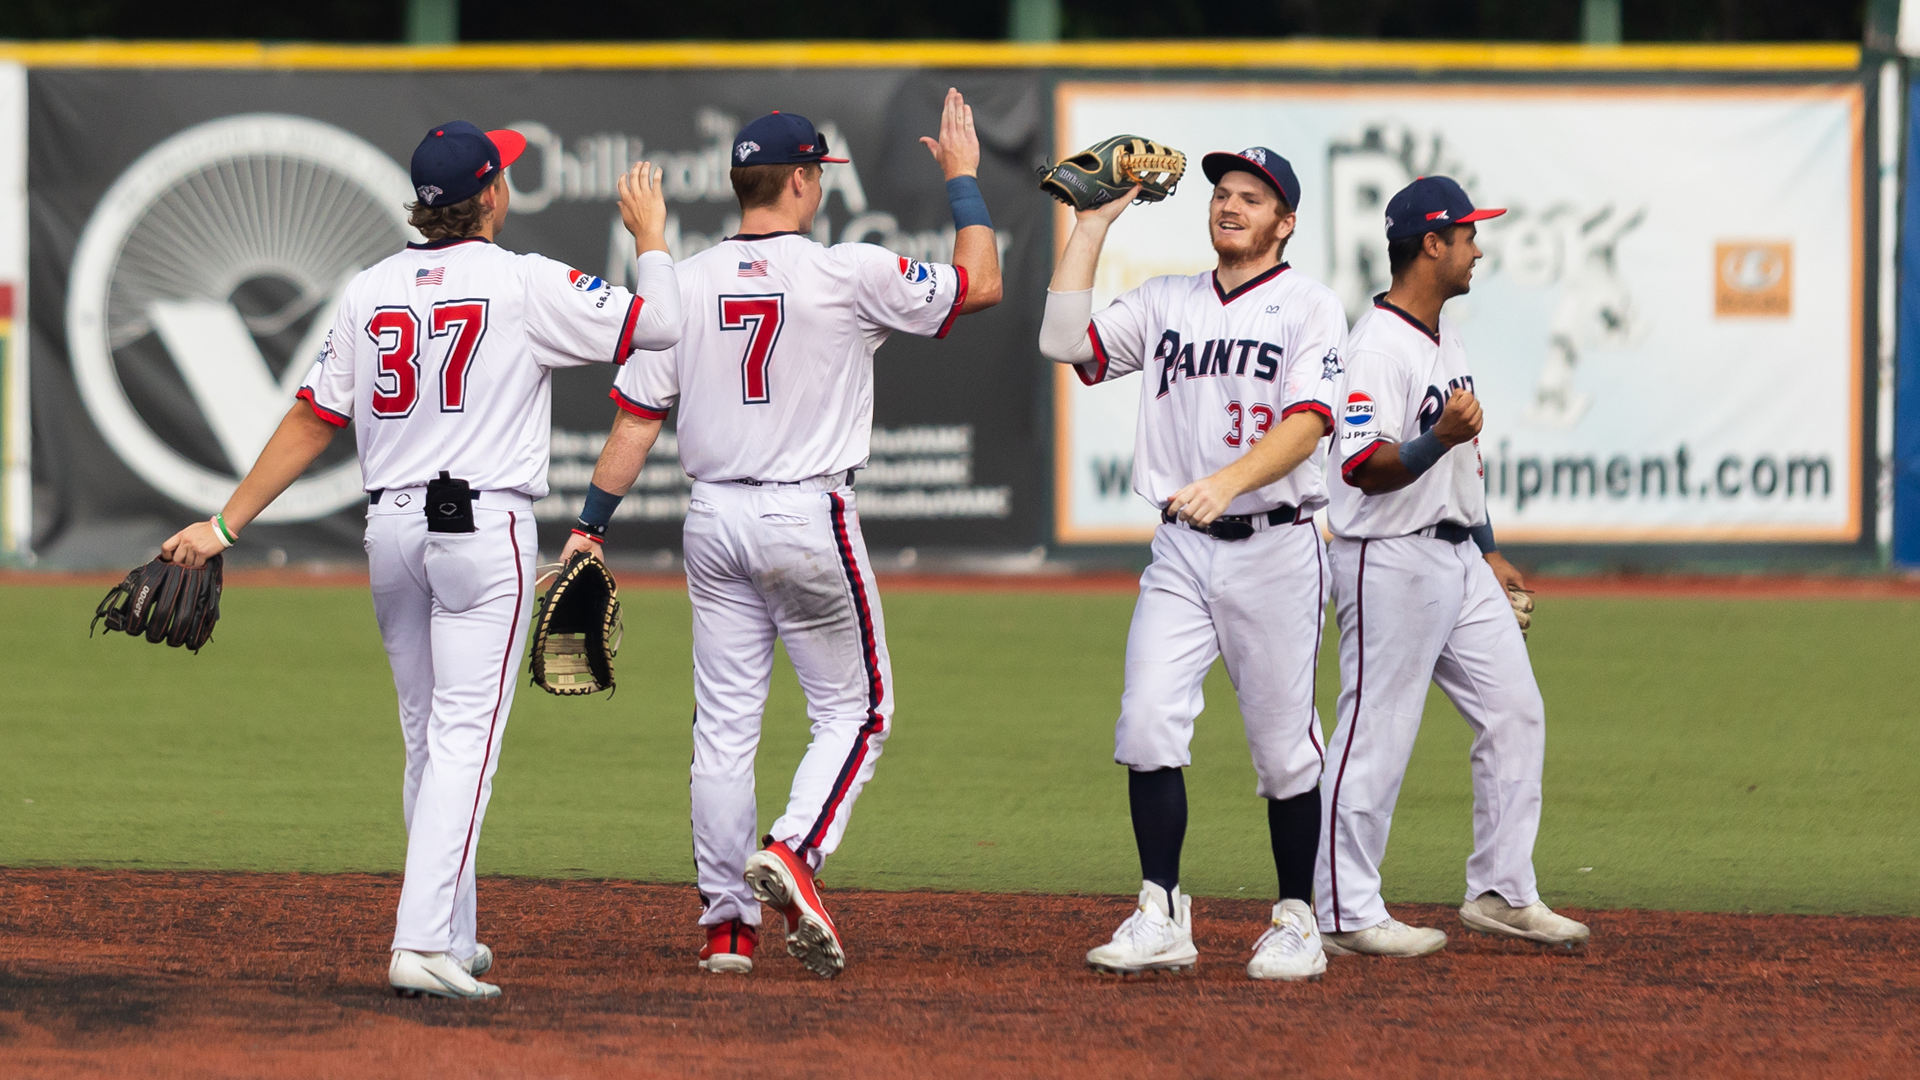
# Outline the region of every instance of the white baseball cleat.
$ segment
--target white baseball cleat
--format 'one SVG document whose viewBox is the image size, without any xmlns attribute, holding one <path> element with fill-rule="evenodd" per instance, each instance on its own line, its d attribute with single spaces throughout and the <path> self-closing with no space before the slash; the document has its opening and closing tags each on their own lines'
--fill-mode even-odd
<svg viewBox="0 0 1920 1080">
<path fill-rule="evenodd" d="M 1291 981 L 1318 981 L 1326 969 L 1326 958 L 1314 914 L 1305 901 L 1289 899 L 1275 905 L 1270 926 L 1254 945 L 1254 957 L 1247 964 L 1247 973 L 1253 979 Z"/>
<path fill-rule="evenodd" d="M 476 978 L 490 970 L 493 965 L 494 957 L 489 947 L 483 943 L 477 943 L 475 954 L 467 960 L 465 966 L 468 973 Z"/>
<path fill-rule="evenodd" d="M 1116 930 L 1110 942 L 1088 952 L 1085 962 L 1095 970 L 1119 974 L 1134 974 L 1152 970 L 1180 971 L 1194 967 L 1199 955 L 1192 939 L 1190 900 L 1175 886 L 1170 893 L 1153 882 L 1143 882 L 1137 908 Z"/>
<path fill-rule="evenodd" d="M 1591 933 L 1586 925 L 1555 913 L 1543 903 L 1537 901 L 1522 907 L 1512 907 L 1499 894 L 1490 892 L 1464 904 L 1460 910 L 1462 921 L 1471 929 L 1484 933 L 1521 939 L 1544 945 L 1572 948 L 1586 944 Z"/>
<path fill-rule="evenodd" d="M 496 985 L 477 981 L 460 962 L 445 953 L 421 953 L 408 950 L 394 950 L 389 971 L 390 983 L 399 997 L 426 995 L 466 1000 L 484 1000 L 500 997 L 501 989 Z"/>
<path fill-rule="evenodd" d="M 1447 942 L 1446 934 L 1438 929 L 1409 926 L 1390 917 L 1383 923 L 1356 931 L 1341 933 L 1322 933 L 1322 946 L 1327 956 L 1364 955 L 1405 958 L 1428 955 L 1444 948 Z"/>
</svg>

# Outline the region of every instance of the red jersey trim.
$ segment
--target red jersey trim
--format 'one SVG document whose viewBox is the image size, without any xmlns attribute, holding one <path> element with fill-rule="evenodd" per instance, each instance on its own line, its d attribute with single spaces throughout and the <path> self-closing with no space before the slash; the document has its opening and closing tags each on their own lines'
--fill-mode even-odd
<svg viewBox="0 0 1920 1080">
<path fill-rule="evenodd" d="M 1093 349 L 1098 367 L 1090 378 L 1087 365 L 1083 363 L 1073 365 L 1076 374 L 1084 385 L 1093 386 L 1105 380 L 1110 361 L 1108 353 L 1099 336 L 1096 325 L 1090 321 L 1088 327 L 1088 337 Z"/>
<path fill-rule="evenodd" d="M 956 296 L 951 309 L 945 320 L 935 335 L 935 339 L 942 339 L 947 335 L 958 316 L 967 296 L 969 287 L 968 273 L 964 267 L 954 265 L 958 278 Z"/>
<path fill-rule="evenodd" d="M 1310 412 L 1320 415 L 1323 419 L 1326 433 L 1331 433 L 1334 428 L 1333 416 L 1330 406 L 1315 400 L 1308 400 L 1296 404 L 1284 410 L 1280 416 L 1283 421 L 1288 418 L 1299 413 Z"/>
<path fill-rule="evenodd" d="M 326 408 L 317 402 L 313 392 L 310 388 L 302 387 L 296 394 L 296 399 L 306 401 L 312 409 L 316 416 L 325 422 L 337 428 L 344 428 L 350 423 L 350 417 Z"/>
<path fill-rule="evenodd" d="M 617 406 L 622 410 L 646 420 L 661 421 L 667 417 L 667 409 L 658 408 L 633 400 L 622 393 L 617 386 L 610 390 L 609 397 L 616 402 Z"/>
<path fill-rule="evenodd" d="M 1341 466 L 1341 478 L 1350 485 L 1354 486 L 1351 475 L 1353 471 L 1372 457 L 1382 446 L 1391 444 L 1391 440 L 1377 439 L 1355 454 L 1348 457 Z"/>
<path fill-rule="evenodd" d="M 623 365 L 634 350 L 632 340 L 638 317 L 644 303 L 644 297 L 635 295 L 630 303 L 623 327 L 611 361 L 616 365 Z"/>
</svg>

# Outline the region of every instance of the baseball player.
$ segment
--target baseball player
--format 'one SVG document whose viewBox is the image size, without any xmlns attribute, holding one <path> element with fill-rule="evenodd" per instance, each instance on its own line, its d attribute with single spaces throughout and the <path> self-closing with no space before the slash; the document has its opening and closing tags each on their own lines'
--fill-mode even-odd
<svg viewBox="0 0 1920 1080">
<path fill-rule="evenodd" d="M 475 855 L 531 614 L 536 540 L 531 505 L 548 491 L 551 370 L 597 362 L 622 363 L 634 349 L 670 347 L 681 332 L 680 298 L 663 237 L 665 209 L 654 168 L 643 161 L 620 179 L 620 209 L 637 246 L 637 295 L 542 256 L 510 253 L 492 243 L 508 213 L 509 189 L 501 175 L 527 145 L 522 135 L 455 122 L 432 128 L 412 156 L 412 224 L 427 238 L 363 271 L 346 285 L 324 348 L 275 435 L 219 515 L 180 531 L 163 546 L 163 556 L 191 567 L 225 549 L 352 420 L 369 504 L 365 541 L 377 621 L 395 680 L 406 759 L 402 801 L 409 842 L 389 973 L 395 991 L 471 999 L 498 997 L 499 987 L 475 979 L 492 965 L 492 952 L 476 940 Z"/>
<path fill-rule="evenodd" d="M 1239 153 L 1208 153 L 1201 166 L 1213 189 L 1207 226 L 1219 263 L 1211 273 L 1153 278 L 1094 314 L 1091 289 L 1105 235 L 1128 199 L 1080 212 L 1051 283 L 1041 334 L 1041 352 L 1057 362 L 1071 363 L 1088 385 L 1142 373 L 1133 474 L 1134 490 L 1162 510 L 1129 632 L 1115 759 L 1129 769 L 1129 800 L 1144 882 L 1136 911 L 1086 961 L 1096 969 L 1122 973 L 1190 967 L 1197 961 L 1188 900 L 1177 887 L 1187 808 L 1183 776 L 1206 673 L 1223 657 L 1237 694 L 1269 824 L 1280 897 L 1247 971 L 1254 979 L 1316 979 L 1326 966 L 1311 908 L 1314 852 L 1319 832 L 1321 752 L 1313 684 L 1328 582 L 1321 541 L 1311 517 L 1327 500 L 1320 462 L 1347 323 L 1336 294 L 1282 262 L 1301 192 L 1290 163 L 1269 148 L 1253 147 Z"/>
<path fill-rule="evenodd" d="M 839 845 L 857 796 L 870 777 L 890 728 L 893 688 L 879 599 L 856 513 L 852 478 L 870 455 L 874 351 L 895 331 L 942 338 L 957 316 L 996 304 L 1002 291 L 994 234 L 975 177 L 980 153 L 969 106 L 950 89 L 938 139 L 923 139 L 945 174 L 956 230 L 953 265 L 918 262 L 869 244 L 820 245 L 807 237 L 823 198 L 821 164 L 841 162 L 806 117 L 777 112 L 748 123 L 734 140 L 731 179 L 742 209 L 741 233 L 677 265 L 686 323 L 678 347 L 628 364 L 612 391 L 620 409 L 568 551 L 597 550 L 613 508 L 637 476 L 666 416 L 675 405 L 681 466 L 695 479 L 683 535 L 692 609 L 696 706 L 691 791 L 695 858 L 707 940 L 699 961 L 708 972 L 750 972 L 763 900 L 786 915 L 788 952 L 824 978 L 844 969 L 843 945 L 814 883 L 822 863 Z M 787 806 L 756 852 L 754 762 L 777 637 L 784 642 L 809 703 L 813 739 L 797 770 Z"/>
<path fill-rule="evenodd" d="M 1328 747 L 1322 856 L 1316 868 L 1320 928 L 1328 955 L 1419 956 L 1444 948 L 1447 936 L 1438 929 L 1407 926 L 1389 917 L 1380 894 L 1380 875 L 1393 809 L 1420 722 L 1430 680 L 1443 690 L 1473 729 L 1474 851 L 1467 863 L 1463 921 L 1474 930 L 1569 947 L 1587 940 L 1588 927 L 1554 913 L 1539 901 L 1531 858 L 1540 816 L 1545 710 L 1508 592 L 1524 590 L 1522 575 L 1497 551 L 1487 512 L 1477 437 L 1482 419 L 1462 341 L 1440 310 L 1447 299 L 1467 293 L 1478 250 L 1473 223 L 1505 212 L 1475 207 L 1455 181 L 1435 175 L 1417 180 L 1394 196 L 1385 209 L 1392 285 L 1361 317 L 1349 335 L 1332 458 L 1342 479 L 1331 485 L 1331 558 L 1340 641 L 1341 688 L 1337 729 Z"/>
</svg>

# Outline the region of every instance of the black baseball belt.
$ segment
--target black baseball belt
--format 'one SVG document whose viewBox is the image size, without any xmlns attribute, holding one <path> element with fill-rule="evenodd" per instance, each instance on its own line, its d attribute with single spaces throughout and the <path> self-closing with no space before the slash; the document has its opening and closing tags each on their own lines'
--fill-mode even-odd
<svg viewBox="0 0 1920 1080">
<path fill-rule="evenodd" d="M 1312 521 L 1312 513 L 1302 513 L 1298 508 L 1288 504 L 1283 504 L 1268 512 L 1242 515 L 1221 515 L 1204 527 L 1187 522 L 1187 527 L 1221 540 L 1238 541 L 1250 538 L 1256 530 L 1255 520 L 1264 519 L 1269 526 L 1295 525 Z M 1163 508 L 1161 517 L 1163 522 L 1172 523 L 1178 521 L 1177 513 Z"/>
</svg>

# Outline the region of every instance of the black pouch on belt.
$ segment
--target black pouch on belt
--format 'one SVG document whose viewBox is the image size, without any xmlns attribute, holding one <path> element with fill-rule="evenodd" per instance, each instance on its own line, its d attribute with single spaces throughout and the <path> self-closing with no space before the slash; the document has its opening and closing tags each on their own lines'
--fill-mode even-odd
<svg viewBox="0 0 1920 1080">
<path fill-rule="evenodd" d="M 438 533 L 472 533 L 476 531 L 473 514 L 473 502 L 476 496 L 467 481 L 451 477 L 444 469 L 435 480 L 430 480 L 426 486 L 426 504 L 425 511 L 428 521 L 428 531 Z"/>
</svg>

